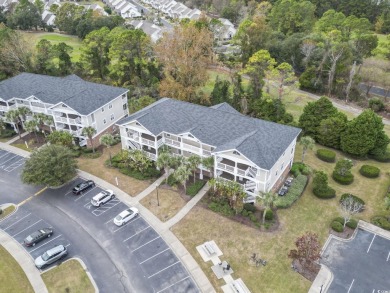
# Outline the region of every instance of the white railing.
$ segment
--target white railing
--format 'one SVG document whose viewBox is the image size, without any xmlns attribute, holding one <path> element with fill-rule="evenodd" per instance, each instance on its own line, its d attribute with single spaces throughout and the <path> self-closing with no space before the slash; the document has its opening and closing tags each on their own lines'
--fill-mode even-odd
<svg viewBox="0 0 390 293">
<path fill-rule="evenodd" d="M 247 167 L 249 168 L 245 171 L 245 175 L 248 176 L 249 174 L 249 176 L 254 178 L 255 176 L 256 178 L 257 173 L 257 169 L 256 169 L 252 167 Z"/>
<path fill-rule="evenodd" d="M 14 104 L 15 105 L 8 106 L 9 109 L 14 109 L 18 107 Z"/>
<path fill-rule="evenodd" d="M 68 123 L 68 119 L 65 117 L 57 116 L 53 116 L 55 117 L 55 121 L 59 121 L 63 122 Z"/>
<path fill-rule="evenodd" d="M 143 152 L 147 155 L 145 156 L 148 156 L 150 159 L 155 160 L 156 160 L 156 155 L 146 151 Z"/>
<path fill-rule="evenodd" d="M 155 147 L 155 141 L 153 141 L 143 138 L 141 138 L 141 142 L 144 144 L 148 144 L 147 145 Z"/>
<path fill-rule="evenodd" d="M 32 107 L 30 108 L 32 112 L 46 113 L 46 109 L 43 107 L 30 106 Z"/>
<path fill-rule="evenodd" d="M 235 167 L 227 165 L 222 163 L 218 163 L 217 166 L 218 168 L 232 172 L 234 172 Z"/>
<path fill-rule="evenodd" d="M 245 170 L 244 170 L 237 168 L 237 174 L 241 176 L 245 176 Z"/>
<path fill-rule="evenodd" d="M 4 111 L 8 110 L 8 107 L 6 106 L 0 106 L 0 111 Z"/>
<path fill-rule="evenodd" d="M 139 136 L 133 133 L 131 133 L 127 132 L 127 136 L 131 139 L 135 141 L 139 142 Z"/>
<path fill-rule="evenodd" d="M 256 185 L 257 185 L 256 183 L 252 181 L 248 181 L 248 182 L 244 184 L 244 186 L 245 190 L 256 189 Z"/>
<path fill-rule="evenodd" d="M 74 124 L 81 124 L 81 119 L 80 118 L 72 119 L 69 118 L 69 123 Z"/>
<path fill-rule="evenodd" d="M 165 143 L 169 145 L 175 146 L 176 147 L 180 147 L 180 142 L 172 140 L 172 139 L 165 138 Z"/>
<path fill-rule="evenodd" d="M 187 149 L 197 153 L 200 153 L 200 149 L 201 148 L 197 147 L 184 143 L 182 143 L 182 147 L 185 149 Z"/>
<path fill-rule="evenodd" d="M 211 156 L 211 151 L 205 150 L 203 148 L 202 152 L 203 156 Z"/>
<path fill-rule="evenodd" d="M 164 141 L 163 143 L 163 139 L 159 139 L 157 142 L 157 147 L 159 148 L 162 144 L 163 146 Z"/>
</svg>

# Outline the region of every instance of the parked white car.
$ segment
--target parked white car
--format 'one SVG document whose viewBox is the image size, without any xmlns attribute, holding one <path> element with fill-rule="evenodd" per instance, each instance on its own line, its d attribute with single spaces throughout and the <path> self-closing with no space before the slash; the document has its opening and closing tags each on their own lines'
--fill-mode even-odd
<svg viewBox="0 0 390 293">
<path fill-rule="evenodd" d="M 137 216 L 138 216 L 139 212 L 137 208 L 133 207 L 130 208 L 123 211 L 117 216 L 114 219 L 114 224 L 118 226 L 122 226 L 123 225 L 129 221 Z"/>
<path fill-rule="evenodd" d="M 109 201 L 115 197 L 114 192 L 111 190 L 104 190 L 106 191 L 101 191 L 100 193 L 96 195 L 92 198 L 91 203 L 92 205 L 98 207 L 104 204 Z"/>
</svg>

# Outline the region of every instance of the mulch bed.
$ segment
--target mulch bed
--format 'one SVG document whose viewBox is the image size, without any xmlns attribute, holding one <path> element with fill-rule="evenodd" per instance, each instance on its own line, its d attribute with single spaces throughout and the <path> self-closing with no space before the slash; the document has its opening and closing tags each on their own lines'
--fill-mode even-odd
<svg viewBox="0 0 390 293">
<path fill-rule="evenodd" d="M 332 229 L 329 229 L 329 233 L 336 236 L 344 239 L 348 239 L 351 238 L 355 230 L 356 229 L 352 229 L 346 226 L 343 232 L 337 232 Z"/>
<path fill-rule="evenodd" d="M 37 140 L 35 134 L 31 133 L 30 133 L 26 135 L 14 142 L 14 144 L 25 144 L 25 142 L 27 142 L 29 146 L 29 148 L 36 148 L 40 147 L 46 143 L 46 139 L 45 138 L 41 133 L 37 133 L 37 135 L 39 142 L 35 141 Z"/>
<path fill-rule="evenodd" d="M 319 264 L 315 263 L 311 266 L 313 267 L 309 269 L 307 268 L 302 266 L 298 260 L 294 260 L 292 264 L 294 270 L 295 267 L 295 271 L 300 274 L 307 279 L 312 282 L 314 281 L 321 267 Z"/>
</svg>

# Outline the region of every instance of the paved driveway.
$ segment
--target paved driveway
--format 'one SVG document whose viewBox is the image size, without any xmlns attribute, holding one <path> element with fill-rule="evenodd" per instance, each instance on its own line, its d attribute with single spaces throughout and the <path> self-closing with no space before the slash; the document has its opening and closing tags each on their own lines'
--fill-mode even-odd
<svg viewBox="0 0 390 293">
<path fill-rule="evenodd" d="M 390 292 L 390 280 L 389 276 L 390 268 L 390 240 L 384 238 L 378 235 L 359 229 L 354 239 L 346 242 L 337 240 L 333 238 L 328 245 L 322 255 L 322 262 L 332 271 L 334 278 L 329 288 L 328 292 L 341 293 L 346 292 L 350 293 L 357 292 L 355 293 L 365 292 L 369 293 L 386 292 Z"/>
</svg>

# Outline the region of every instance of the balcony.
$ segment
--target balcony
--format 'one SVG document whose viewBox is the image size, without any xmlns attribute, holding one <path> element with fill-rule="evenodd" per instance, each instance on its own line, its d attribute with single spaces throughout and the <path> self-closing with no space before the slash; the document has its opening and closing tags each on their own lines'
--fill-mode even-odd
<svg viewBox="0 0 390 293">
<path fill-rule="evenodd" d="M 0 111 L 7 111 L 8 109 L 8 107 L 6 106 L 0 106 Z"/>
<path fill-rule="evenodd" d="M 141 142 L 146 145 L 148 145 L 154 147 L 155 147 L 155 141 L 153 141 L 143 138 L 141 138 Z"/>
<path fill-rule="evenodd" d="M 40 107 L 32 106 L 30 108 L 32 112 L 37 113 L 45 113 L 47 112 L 45 108 L 44 107 Z"/>
<path fill-rule="evenodd" d="M 221 163 L 217 163 L 217 167 L 220 169 L 228 171 L 234 173 L 235 169 L 235 167 L 225 164 Z"/>
<path fill-rule="evenodd" d="M 180 148 L 181 144 L 180 146 L 180 142 L 172 140 L 173 139 L 165 138 L 165 144 L 176 147 Z"/>
<path fill-rule="evenodd" d="M 211 151 L 205 150 L 203 148 L 202 152 L 203 156 L 209 157 L 210 155 L 211 157 Z"/>
<path fill-rule="evenodd" d="M 182 143 L 182 148 L 185 149 L 189 150 L 197 154 L 200 154 L 200 149 L 201 148 L 197 147 L 184 143 Z"/>
<path fill-rule="evenodd" d="M 157 159 L 156 155 L 146 151 L 144 151 L 144 154 L 152 160 L 155 161 Z"/>
</svg>

